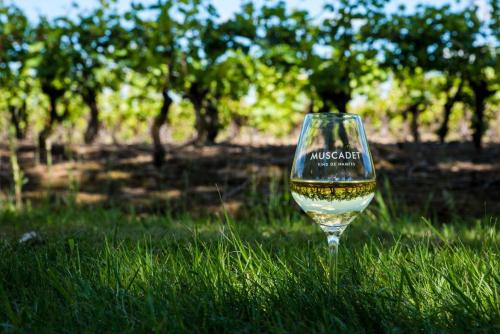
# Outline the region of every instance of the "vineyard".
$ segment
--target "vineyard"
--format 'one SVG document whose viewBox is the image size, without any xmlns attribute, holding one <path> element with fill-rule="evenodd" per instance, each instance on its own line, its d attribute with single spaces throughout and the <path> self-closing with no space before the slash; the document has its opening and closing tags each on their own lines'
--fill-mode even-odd
<svg viewBox="0 0 500 334">
<path fill-rule="evenodd" d="M 498 219 L 500 212 L 500 88 L 498 55 L 500 48 L 500 6 L 497 0 L 429 2 L 395 6 L 392 0 L 327 0 L 319 13 L 292 5 L 290 1 L 243 1 L 231 15 L 208 0 L 162 0 L 140 1 L 99 0 L 90 7 L 74 2 L 68 15 L 31 17 L 25 10 L 29 4 L 0 0 L 0 332 L 366 332 L 500 332 L 500 272 Z M 307 113 L 350 113 L 362 116 L 377 176 L 375 201 L 346 230 L 335 271 L 322 234 L 294 202 L 290 193 L 290 170 L 303 119 Z M 373 192 L 374 183 L 359 190 Z M 360 152 L 347 152 L 358 160 Z"/>
</svg>

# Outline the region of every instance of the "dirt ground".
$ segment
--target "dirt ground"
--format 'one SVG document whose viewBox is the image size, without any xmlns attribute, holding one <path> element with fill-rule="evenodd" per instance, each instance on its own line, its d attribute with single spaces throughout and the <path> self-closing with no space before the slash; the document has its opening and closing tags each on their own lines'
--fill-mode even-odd
<svg viewBox="0 0 500 334">
<path fill-rule="evenodd" d="M 160 210 L 189 210 L 195 214 L 220 209 L 222 199 L 228 209 L 237 213 L 252 190 L 264 199 L 277 186 L 282 187 L 288 175 L 294 152 L 294 145 L 274 144 L 253 146 L 233 144 L 222 144 L 206 147 L 184 146 L 170 147 L 164 167 L 156 170 L 151 163 L 151 146 L 145 144 L 54 147 L 52 166 L 36 165 L 36 150 L 33 146 L 20 144 L 18 152 L 19 161 L 28 181 L 23 188 L 23 197 L 35 205 L 45 198 L 56 201 L 67 201 L 69 197 L 82 204 L 95 204 L 133 206 L 137 211 Z M 428 207 L 442 217 L 448 217 L 452 213 L 479 217 L 500 214 L 500 143 L 488 143 L 482 152 L 477 152 L 469 142 L 457 142 L 441 144 L 435 142 L 386 144 L 374 142 L 370 144 L 377 172 L 379 190 L 384 191 L 384 179 L 388 182 L 395 198 L 411 208 L 420 209 Z M 7 145 L 0 145 L 0 194 L 6 199 L 13 189 L 12 176 Z"/>
</svg>

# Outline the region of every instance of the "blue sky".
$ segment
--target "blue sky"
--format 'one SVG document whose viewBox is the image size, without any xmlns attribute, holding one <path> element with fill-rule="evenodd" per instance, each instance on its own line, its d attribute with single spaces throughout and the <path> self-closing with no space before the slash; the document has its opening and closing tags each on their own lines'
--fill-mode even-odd
<svg viewBox="0 0 500 334">
<path fill-rule="evenodd" d="M 73 8 L 71 4 L 76 0 L 3 0 L 9 3 L 14 3 L 25 11 L 28 16 L 33 20 L 42 15 L 52 17 L 75 13 L 77 10 Z M 442 4 L 449 3 L 453 6 L 467 6 L 477 2 L 484 12 L 486 0 L 422 0 L 418 1 L 392 0 L 387 8 L 389 12 L 393 11 L 399 4 L 405 3 L 410 10 L 418 3 L 433 4 L 437 5 Z M 320 12 L 325 1 L 323 0 L 286 0 L 290 8 L 308 9 L 312 15 Z M 218 10 L 222 19 L 229 17 L 239 8 L 241 1 L 235 0 L 212 0 L 215 6 Z M 99 0 L 79 0 L 78 3 L 81 9 L 88 9 L 97 5 Z M 132 0 L 118 0 L 118 5 L 121 10 L 126 10 L 129 6 Z M 266 0 L 256 0 L 257 4 L 262 4 Z M 146 0 L 141 2 L 147 3 L 151 1 Z"/>
</svg>

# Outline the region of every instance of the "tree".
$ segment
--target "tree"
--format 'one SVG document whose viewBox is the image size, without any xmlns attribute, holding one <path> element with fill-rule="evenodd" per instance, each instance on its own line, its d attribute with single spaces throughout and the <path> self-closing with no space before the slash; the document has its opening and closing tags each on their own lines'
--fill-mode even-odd
<svg viewBox="0 0 500 334">
<path fill-rule="evenodd" d="M 271 64 L 286 73 L 292 73 L 297 66 L 301 68 L 301 73 L 309 75 L 309 85 L 307 89 L 311 100 L 309 111 L 329 112 L 333 108 L 342 113 L 347 111 L 347 104 L 351 100 L 354 90 L 361 86 L 363 77 L 367 78 L 371 74 L 377 74 L 373 70 L 376 65 L 375 57 L 376 53 L 373 44 L 375 40 L 371 34 L 372 28 L 383 18 L 383 8 L 386 1 L 380 0 L 355 1 L 343 0 L 325 5 L 320 25 L 314 25 L 314 18 L 306 11 L 295 10 L 288 13 L 284 0 L 263 7 L 259 16 L 259 23 L 264 32 L 260 37 L 261 58 L 264 63 Z M 320 109 L 314 101 L 317 97 L 320 101 Z"/>
<path fill-rule="evenodd" d="M 288 12 L 285 1 L 279 1 L 274 3 L 264 5 L 261 9 L 258 16 L 258 26 L 262 28 L 257 31 L 258 36 L 257 43 L 259 49 L 257 54 L 259 62 L 269 68 L 273 68 L 278 74 L 277 79 L 272 85 L 280 87 L 284 82 L 299 81 L 298 77 L 302 76 L 306 77 L 311 74 L 311 62 L 313 62 L 313 50 L 318 38 L 318 29 L 310 23 L 314 20 L 306 10 L 295 10 Z M 311 112 L 314 108 L 314 93 L 313 84 L 309 80 L 309 84 L 304 87 L 308 94 L 311 101 L 309 108 Z M 260 83 L 257 83 L 257 87 L 260 88 Z"/>
<path fill-rule="evenodd" d="M 481 150 L 482 146 L 482 139 L 487 127 L 485 116 L 486 102 L 489 97 L 493 96 L 497 89 L 490 87 L 497 81 L 494 77 L 498 75 L 493 72 L 491 76 L 488 75 L 488 67 L 496 63 L 496 58 L 491 55 L 488 51 L 480 50 L 475 49 L 474 52 L 476 56 L 483 56 L 483 59 L 476 59 L 470 64 L 474 72 L 469 72 L 468 79 L 470 87 L 473 93 L 473 106 L 474 114 L 471 125 L 473 129 L 473 143 L 477 150 Z"/>
<path fill-rule="evenodd" d="M 113 56 L 119 51 L 122 34 L 120 24 L 120 17 L 110 10 L 110 1 L 100 1 L 102 6 L 86 14 L 80 14 L 76 22 L 68 21 L 70 28 L 67 36 L 74 42 L 71 51 L 71 80 L 74 84 L 74 90 L 79 95 L 90 110 L 90 115 L 84 137 L 84 141 L 88 144 L 93 142 L 97 136 L 100 127 L 99 108 L 97 101 L 98 94 L 102 91 L 104 87 L 117 88 L 119 81 L 121 67 L 112 62 Z"/>
<path fill-rule="evenodd" d="M 474 66 L 471 70 L 471 56 L 469 50 L 474 50 L 477 44 L 481 27 L 481 23 L 476 15 L 477 7 L 467 8 L 458 12 L 453 12 L 446 6 L 441 9 L 442 14 L 439 14 L 441 19 L 441 28 L 443 55 L 435 61 L 434 68 L 444 74 L 446 81 L 445 89 L 446 93 L 446 99 L 443 109 L 443 118 L 438 133 L 440 141 L 443 143 L 448 132 L 448 125 L 453 106 L 459 101 L 468 102 L 463 89 L 468 81 L 471 87 L 470 79 L 472 73 L 483 70 Z M 450 91 L 455 88 L 454 94 Z"/>
<path fill-rule="evenodd" d="M 463 99 L 463 89 L 465 81 L 462 76 L 457 79 L 450 75 L 447 75 L 446 78 L 445 88 L 444 89 L 446 93 L 446 99 L 445 103 L 443 107 L 443 118 L 440 126 L 437 132 L 440 142 L 444 143 L 449 130 L 449 122 L 452 112 L 453 108 L 455 104 Z M 451 90 L 456 87 L 454 92 Z M 458 85 L 456 82 L 458 79 Z"/>
<path fill-rule="evenodd" d="M 400 8 L 399 12 L 389 17 L 378 28 L 375 34 L 389 42 L 384 48 L 384 65 L 389 67 L 395 74 L 420 68 L 427 72 L 438 72 L 445 76 L 446 83 L 444 87 L 447 97 L 443 109 L 443 120 L 438 131 L 441 141 L 445 139 L 448 129 L 448 122 L 454 105 L 460 100 L 466 101 L 471 100 L 474 113 L 472 124 L 473 132 L 473 140 L 478 150 L 481 145 L 481 138 L 486 127 L 484 118 L 485 102 L 495 91 L 489 87 L 495 75 L 488 77 L 489 68 L 495 68 L 496 60 L 495 54 L 484 40 L 488 40 L 477 14 L 477 9 L 474 5 L 459 12 L 454 12 L 449 5 L 439 7 L 419 5 L 413 14 L 404 14 L 404 7 Z M 463 90 L 466 82 L 474 95 L 472 99 L 465 99 Z"/>
<path fill-rule="evenodd" d="M 40 83 L 42 92 L 46 95 L 49 101 L 49 106 L 48 115 L 43 128 L 38 137 L 39 159 L 41 163 L 47 163 L 47 140 L 52 133 L 55 125 L 66 119 L 69 115 L 68 103 L 65 103 L 63 112 L 58 111 L 58 102 L 70 89 L 70 80 L 68 76 L 71 70 L 72 64 L 72 42 L 68 37 L 68 26 L 66 20 L 62 19 L 57 19 L 51 22 L 42 18 L 36 29 L 36 42 L 33 47 L 36 58 L 36 64 L 34 68 L 36 72 L 36 76 Z"/>
<path fill-rule="evenodd" d="M 431 100 L 433 81 L 431 77 L 420 67 L 407 71 L 398 72 L 396 79 L 397 84 L 402 91 L 402 100 L 403 108 L 402 112 L 403 120 L 408 122 L 413 141 L 416 143 L 420 142 L 420 133 L 419 129 L 420 121 L 419 119 L 421 114 L 425 111 Z"/>
<path fill-rule="evenodd" d="M 133 25 L 127 47 L 127 54 L 124 58 L 124 64 L 131 69 L 146 76 L 149 86 L 160 92 L 163 101 L 160 109 L 151 126 L 151 135 L 153 143 L 153 163 L 159 168 L 164 162 L 165 150 L 161 142 L 160 132 L 168 117 L 168 113 L 173 100 L 172 94 L 175 89 L 176 81 L 175 77 L 178 64 L 178 50 L 180 49 L 179 40 L 183 33 L 179 20 L 174 19 L 175 2 L 168 0 L 159 0 L 156 4 L 148 7 L 137 4 L 132 5 L 132 10 L 125 14 L 125 18 Z"/>
<path fill-rule="evenodd" d="M 186 23 L 188 29 L 186 50 L 183 54 L 182 70 L 184 81 L 184 95 L 192 104 L 195 111 L 197 136 L 196 143 L 201 144 L 214 144 L 220 129 L 219 112 L 219 103 L 224 96 L 238 99 L 245 95 L 248 90 L 251 79 L 248 59 L 244 55 L 249 51 L 250 41 L 255 35 L 255 27 L 253 23 L 253 6 L 249 4 L 244 4 L 241 11 L 233 18 L 224 22 L 219 22 L 217 13 L 214 7 L 208 3 L 193 0 L 191 4 L 193 9 Z"/>
<path fill-rule="evenodd" d="M 374 46 L 375 39 L 372 31 L 385 16 L 383 11 L 386 0 L 340 0 L 325 5 L 326 17 L 319 26 L 318 35 L 319 45 L 324 48 L 327 52 L 314 52 L 308 64 L 308 70 L 312 73 L 310 77 L 311 84 L 322 102 L 321 112 L 327 112 L 334 108 L 341 113 L 347 112 L 347 105 L 352 98 L 353 92 L 362 82 L 361 78 L 374 73 L 373 69 L 376 64 L 375 56 L 377 52 Z"/>
<path fill-rule="evenodd" d="M 12 125 L 14 126 L 16 136 L 19 140 L 25 137 L 28 126 L 27 98 L 31 88 L 30 79 L 28 75 L 28 63 L 30 58 L 29 47 L 32 36 L 31 28 L 27 18 L 21 10 L 14 6 L 4 6 L 0 1 L 0 86 L 6 97 L 6 106 L 10 116 Z"/>
<path fill-rule="evenodd" d="M 480 150 L 482 145 L 482 137 L 487 127 L 486 114 L 485 116 L 486 102 L 498 89 L 498 75 L 498 65 L 496 57 L 497 50 L 489 41 L 498 38 L 498 32 L 495 32 L 495 25 L 498 21 L 494 16 L 498 9 L 498 5 L 493 0 L 491 9 L 493 17 L 489 28 L 487 22 L 483 22 L 478 16 L 478 9 L 475 5 L 455 13 L 448 12 L 443 14 L 443 21 L 444 49 L 442 60 L 435 68 L 439 69 L 449 78 L 459 77 L 460 82 L 454 95 L 448 95 L 444 108 L 444 116 L 442 125 L 440 129 L 440 138 L 443 142 L 448 128 L 447 124 L 453 104 L 460 99 L 470 105 L 474 112 L 471 125 L 473 131 L 472 138 L 476 149 Z M 472 98 L 466 98 L 463 89 L 466 81 L 472 94 Z"/>
<path fill-rule="evenodd" d="M 428 99 L 427 95 L 430 88 L 425 84 L 418 84 L 426 81 L 426 76 L 431 75 L 432 71 L 438 71 L 447 74 L 445 87 L 448 97 L 445 107 L 448 117 L 452 107 L 460 95 L 461 88 L 452 96 L 449 92 L 457 78 L 461 75 L 445 62 L 446 48 L 449 37 L 445 34 L 446 28 L 452 24 L 446 24 L 450 14 L 450 7 L 446 5 L 440 8 L 429 6 L 418 5 L 414 13 L 406 14 L 404 6 L 400 6 L 396 13 L 384 19 L 381 24 L 375 27 L 374 34 L 385 42 L 382 49 L 384 58 L 382 65 L 393 73 L 397 81 L 403 85 L 402 89 L 407 92 L 404 96 L 406 105 L 403 110 L 403 118 L 408 119 L 407 115 L 412 114 L 411 128 L 414 141 L 419 142 L 418 120 L 419 114 L 425 109 Z M 442 125 L 440 132 L 446 131 Z"/>
<path fill-rule="evenodd" d="M 482 139 L 487 127 L 486 117 L 485 113 L 487 100 L 498 91 L 499 83 L 498 71 L 499 69 L 496 55 L 499 49 L 498 44 L 498 39 L 496 49 L 486 42 L 490 36 L 485 30 L 481 21 L 477 16 L 477 7 L 474 6 L 470 11 L 466 17 L 467 21 L 466 26 L 469 30 L 469 34 L 475 37 L 468 40 L 456 40 L 454 45 L 462 50 L 462 52 L 467 62 L 464 75 L 470 86 L 473 96 L 473 100 L 472 107 L 474 111 L 471 126 L 473 130 L 472 139 L 477 150 L 481 150 L 482 146 Z M 497 7 L 492 6 L 492 14 L 498 13 L 498 4 Z M 491 39 L 498 38 L 498 33 L 492 32 Z"/>
</svg>

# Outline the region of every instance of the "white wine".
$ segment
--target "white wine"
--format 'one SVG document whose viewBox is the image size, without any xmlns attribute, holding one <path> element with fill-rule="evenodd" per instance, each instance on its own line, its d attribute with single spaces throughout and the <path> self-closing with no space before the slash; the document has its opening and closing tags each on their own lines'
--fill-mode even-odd
<svg viewBox="0 0 500 334">
<path fill-rule="evenodd" d="M 376 180 L 350 181 L 317 181 L 301 180 L 291 179 L 290 186 L 293 198 L 307 214 L 324 228 L 333 227 L 343 227 L 342 230 L 362 211 L 368 206 L 374 195 L 376 187 Z"/>
</svg>

